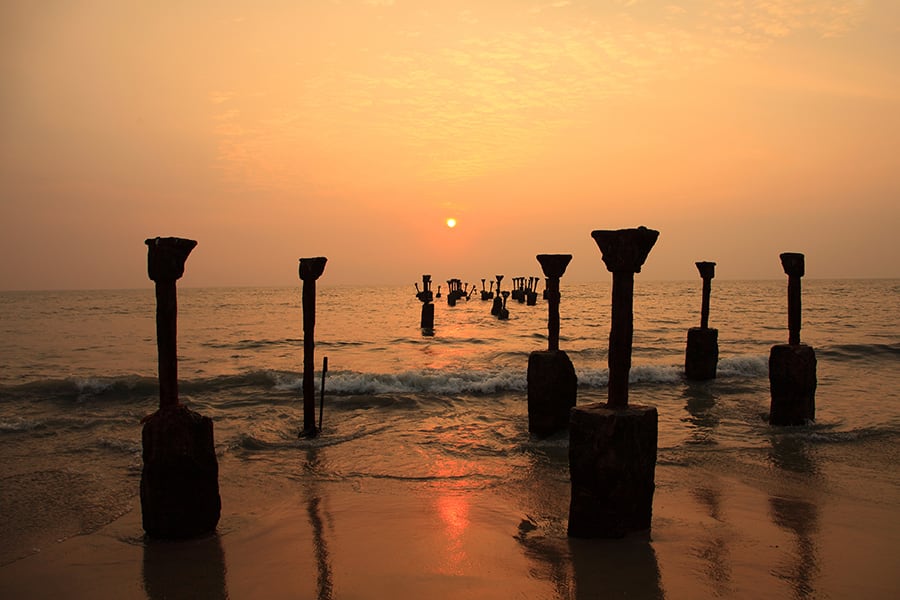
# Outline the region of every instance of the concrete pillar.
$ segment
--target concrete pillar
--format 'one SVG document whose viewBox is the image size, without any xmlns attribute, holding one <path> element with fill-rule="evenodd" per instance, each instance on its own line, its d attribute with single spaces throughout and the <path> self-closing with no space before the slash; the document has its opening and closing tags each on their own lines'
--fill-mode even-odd
<svg viewBox="0 0 900 600">
<path fill-rule="evenodd" d="M 299 258 L 299 277 L 302 281 L 302 301 L 304 345 L 303 391 L 304 403 L 304 427 L 299 436 L 303 437 L 315 437 L 318 433 L 315 415 L 315 338 L 314 334 L 316 315 L 316 281 L 323 273 L 327 261 L 327 257 Z"/>
<path fill-rule="evenodd" d="M 606 404 L 596 403 L 571 409 L 569 457 L 572 490 L 569 515 L 568 534 L 573 537 L 618 538 L 629 533 L 648 529 L 651 523 L 658 431 L 658 414 L 655 407 L 628 405 L 628 375 L 630 371 L 633 327 L 633 282 L 660 234 L 656 231 L 642 227 L 635 229 L 591 232 L 613 277 L 611 328 L 610 338 L 608 399 Z"/>
<path fill-rule="evenodd" d="M 685 362 L 685 375 L 688 380 L 707 380 L 716 378 L 717 361 L 718 357 L 717 329 L 708 327 L 711 286 L 711 281 L 715 275 L 715 262 L 697 262 L 696 265 L 703 281 L 701 312 L 701 327 L 690 328 L 688 332 Z"/>
<path fill-rule="evenodd" d="M 179 402 L 177 382 L 177 313 L 176 280 L 183 276 L 185 260 L 198 242 L 191 240 L 171 237 L 147 239 L 149 277 L 156 283 L 157 313 L 157 339 L 159 364 L 160 396 L 159 410 L 144 419 L 142 433 L 143 465 L 140 488 L 143 528 L 149 537 L 161 539 L 182 539 L 207 534 L 215 530 L 220 517 L 221 507 L 218 485 L 218 466 L 215 450 L 212 420 L 190 410 Z"/>
<path fill-rule="evenodd" d="M 568 254 L 543 254 L 536 257 L 548 279 L 549 296 L 548 301 L 548 350 L 544 352 L 532 352 L 529 356 L 527 378 L 529 431 L 539 436 L 546 436 L 568 427 L 570 409 L 575 406 L 577 393 L 577 377 L 571 361 L 564 351 L 559 350 L 559 331 L 560 327 L 559 306 L 560 300 L 559 281 L 572 257 Z"/>
<path fill-rule="evenodd" d="M 769 360 L 769 372 L 771 399 L 769 421 L 771 425 L 803 425 L 815 419 L 815 392 L 817 385 L 816 373 L 817 363 L 814 348 L 800 342 L 801 318 L 801 289 L 800 278 L 805 274 L 805 259 L 802 253 L 782 253 L 780 257 L 784 271 L 789 276 L 788 289 L 788 312 L 789 340 L 788 344 L 778 344 L 771 348 Z"/>
</svg>

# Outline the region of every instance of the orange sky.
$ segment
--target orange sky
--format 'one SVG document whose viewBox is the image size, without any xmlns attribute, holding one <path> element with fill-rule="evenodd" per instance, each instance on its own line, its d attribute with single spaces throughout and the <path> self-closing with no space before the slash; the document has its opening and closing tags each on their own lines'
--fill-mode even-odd
<svg viewBox="0 0 900 600">
<path fill-rule="evenodd" d="M 646 225 L 662 232 L 641 276 L 656 279 L 697 279 L 695 260 L 717 261 L 717 278 L 784 278 L 777 255 L 784 251 L 805 252 L 809 277 L 899 277 L 900 273 L 900 4 L 894 0 L 625 0 L 592 1 L 212 0 L 160 4 L 97 0 L 54 2 L 6 0 L 0 4 L 0 289 L 147 287 L 145 237 L 177 235 L 200 241 L 188 262 L 183 285 L 298 285 L 297 258 L 322 255 L 330 258 L 322 283 L 410 283 L 429 272 L 437 279 L 540 275 L 536 253 L 574 253 L 566 277 L 576 281 L 609 279 L 590 231 Z"/>
</svg>

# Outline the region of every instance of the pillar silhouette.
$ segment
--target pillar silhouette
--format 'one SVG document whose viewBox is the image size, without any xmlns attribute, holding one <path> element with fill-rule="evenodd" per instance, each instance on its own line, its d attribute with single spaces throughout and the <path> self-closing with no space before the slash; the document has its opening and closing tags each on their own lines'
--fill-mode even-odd
<svg viewBox="0 0 900 600">
<path fill-rule="evenodd" d="M 315 437 L 318 433 L 315 415 L 315 359 L 314 355 L 315 341 L 314 333 L 316 317 L 316 281 L 323 273 L 327 261 L 327 257 L 299 258 L 299 277 L 302 281 L 302 301 L 304 348 L 303 388 L 304 408 L 304 427 L 299 436 L 304 437 Z"/>
<path fill-rule="evenodd" d="M 641 227 L 634 229 L 591 232 L 600 250 L 603 261 L 613 277 L 611 326 L 609 346 L 609 379 L 607 404 L 596 403 L 571 409 L 569 456 L 571 488 L 568 534 L 573 537 L 617 538 L 633 532 L 649 529 L 651 523 L 658 431 L 658 414 L 655 407 L 628 404 L 628 378 L 631 362 L 633 327 L 633 275 L 639 272 L 660 233 L 656 231 Z"/>
<path fill-rule="evenodd" d="M 148 250 L 148 276 L 155 282 L 157 306 L 157 338 L 160 391 L 159 410 L 143 419 L 142 440 L 143 465 L 140 488 L 143 528 L 149 537 L 163 539 L 182 539 L 207 534 L 215 530 L 220 517 L 221 505 L 218 484 L 218 466 L 215 450 L 212 420 L 189 409 L 179 402 L 177 379 L 177 306 L 176 281 L 183 275 L 185 261 L 198 242 L 176 237 L 162 238 L 157 237 L 145 240 Z"/>
<path fill-rule="evenodd" d="M 715 275 L 715 262 L 697 262 L 696 265 L 703 281 L 701 312 L 701 323 L 700 327 L 689 328 L 688 333 L 685 360 L 685 375 L 687 379 L 696 380 L 707 380 L 716 378 L 718 354 L 717 329 L 708 327 L 711 289 L 711 281 Z"/>
<path fill-rule="evenodd" d="M 568 427 L 570 409 L 576 405 L 577 385 L 577 377 L 571 361 L 565 352 L 559 349 L 559 335 L 560 325 L 559 306 L 560 302 L 559 281 L 572 257 L 568 254 L 541 254 L 536 257 L 548 279 L 548 351 L 533 351 L 529 356 L 527 379 L 529 432 L 543 437 Z"/>
<path fill-rule="evenodd" d="M 788 316 L 789 338 L 788 344 L 778 344 L 771 348 L 769 360 L 769 373 L 771 398 L 769 422 L 774 425 L 803 425 L 815 419 L 815 392 L 817 385 L 816 373 L 817 363 L 814 348 L 800 342 L 801 318 L 801 278 L 805 273 L 805 259 L 802 253 L 782 253 L 780 257 L 783 268 L 788 277 Z"/>
</svg>

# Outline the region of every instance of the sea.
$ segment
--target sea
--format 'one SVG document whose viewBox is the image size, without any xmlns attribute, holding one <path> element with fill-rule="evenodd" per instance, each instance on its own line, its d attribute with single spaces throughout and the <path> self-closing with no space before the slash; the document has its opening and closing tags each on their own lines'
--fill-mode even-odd
<svg viewBox="0 0 900 600">
<path fill-rule="evenodd" d="M 539 439 L 528 434 L 526 376 L 529 353 L 548 349 L 548 305 L 540 296 L 535 306 L 508 299 L 509 320 L 497 320 L 478 291 L 450 306 L 445 295 L 435 299 L 434 332 L 420 329 L 421 303 L 412 282 L 405 286 L 328 286 L 327 273 L 317 283 L 315 328 L 316 406 L 323 430 L 314 440 L 297 437 L 303 426 L 303 318 L 301 286 L 277 288 L 178 288 L 178 368 L 180 401 L 214 420 L 216 453 L 231 466 L 261 480 L 312 478 L 361 486 L 380 481 L 403 481 L 526 496 L 548 481 L 563 490 L 568 480 L 566 433 Z M 900 280 L 802 280 L 802 342 L 815 348 L 817 362 L 816 421 L 797 427 L 773 427 L 767 421 L 770 399 L 767 360 L 771 346 L 787 342 L 787 280 L 755 281 L 712 280 L 709 326 L 718 329 L 719 359 L 716 379 L 697 383 L 683 377 L 687 329 L 700 325 L 701 281 L 647 281 L 636 275 L 630 401 L 659 408 L 658 465 L 715 465 L 728 470 L 776 469 L 807 473 L 823 468 L 819 455 L 848 457 L 854 467 L 895 474 L 900 454 Z M 133 505 L 141 470 L 141 419 L 158 408 L 158 389 L 154 291 L 151 283 L 145 289 L 0 292 L 0 491 L 0 539 L 13 540 L 51 526 L 59 537 L 90 533 L 115 520 Z M 612 282 L 571 283 L 561 280 L 560 345 L 573 362 L 578 379 L 578 403 L 605 402 Z M 565 515 L 551 515 L 532 510 L 533 526 L 565 531 Z M 325 449 L 313 468 L 297 471 L 297 449 Z M 18 560 L 30 552 L 9 541 L 0 553 L 0 564 Z M 23 496 L 40 497 L 41 511 L 19 507 Z"/>
</svg>

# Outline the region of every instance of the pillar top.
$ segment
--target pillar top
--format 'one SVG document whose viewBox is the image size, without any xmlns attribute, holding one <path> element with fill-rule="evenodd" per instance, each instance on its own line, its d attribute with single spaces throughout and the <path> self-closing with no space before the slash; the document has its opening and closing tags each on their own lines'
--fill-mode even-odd
<svg viewBox="0 0 900 600">
<path fill-rule="evenodd" d="M 185 262 L 189 254 L 198 243 L 193 240 L 175 237 L 158 237 L 146 239 L 145 243 L 148 247 L 148 274 L 150 279 L 154 281 L 173 281 L 178 279 L 183 275 Z"/>
<path fill-rule="evenodd" d="M 642 266 L 659 236 L 660 232 L 641 226 L 637 228 L 614 230 L 596 230 L 591 233 L 601 252 L 603 261 L 610 272 L 623 272 L 640 273 Z"/>
<path fill-rule="evenodd" d="M 310 258 L 299 258 L 299 278 L 304 281 L 315 281 L 323 274 L 327 258 L 325 257 L 314 257 Z"/>
<path fill-rule="evenodd" d="M 543 272 L 546 277 L 559 278 L 564 274 L 567 266 L 572 258 L 572 254 L 540 254 L 535 257 L 542 267 Z"/>
<path fill-rule="evenodd" d="M 695 264 L 699 272 L 702 279 L 711 279 L 715 277 L 715 270 L 716 262 L 702 261 L 700 262 L 696 262 Z"/>
<path fill-rule="evenodd" d="M 789 276 L 795 276 L 802 277 L 805 273 L 805 263 L 804 254 L 800 253 L 788 253 L 779 254 L 785 274 Z"/>
</svg>

